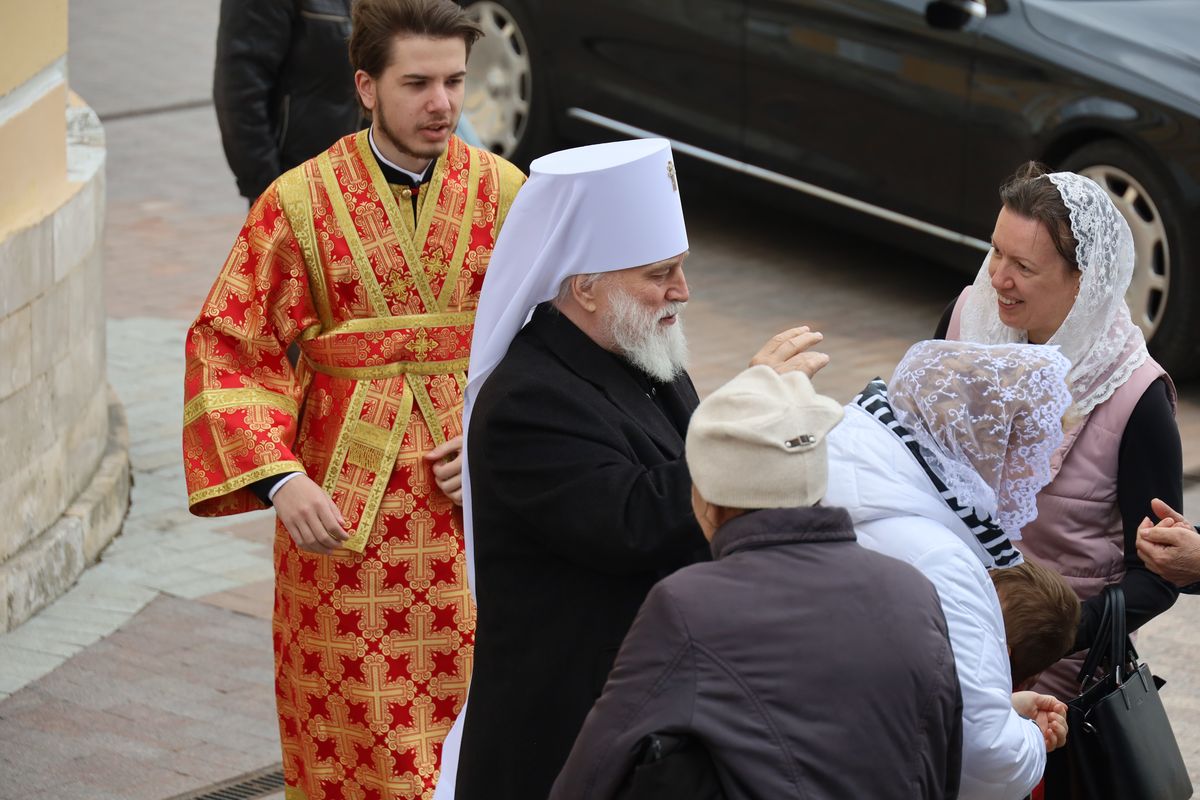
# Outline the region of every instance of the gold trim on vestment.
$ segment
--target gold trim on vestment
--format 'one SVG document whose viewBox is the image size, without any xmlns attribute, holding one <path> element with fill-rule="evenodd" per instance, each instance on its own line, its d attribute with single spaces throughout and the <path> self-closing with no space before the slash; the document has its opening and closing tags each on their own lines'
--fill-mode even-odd
<svg viewBox="0 0 1200 800">
<path fill-rule="evenodd" d="M 441 292 L 437 300 L 439 309 L 446 309 L 456 290 L 459 278 L 465 267 L 465 255 L 471 236 L 471 230 L 474 220 L 474 207 L 477 201 L 479 178 L 479 158 L 478 151 L 464 145 L 470 160 L 468 169 L 466 202 L 457 240 Z"/>
<path fill-rule="evenodd" d="M 375 317 L 347 320 L 331 328 L 321 331 L 320 336 L 328 336 L 346 333 L 371 332 L 425 328 L 465 326 L 473 324 L 475 317 L 475 311 L 454 312 Z"/>
<path fill-rule="evenodd" d="M 427 362 L 415 362 L 405 361 L 365 367 L 340 367 L 321 364 L 306 356 L 306 361 L 312 370 L 334 377 L 359 381 L 365 381 L 397 377 L 408 374 L 417 375 L 438 375 L 462 372 L 468 368 L 469 357 L 445 361 Z"/>
<path fill-rule="evenodd" d="M 437 202 L 444 190 L 448 165 L 450 141 L 436 160 L 433 171 L 425 189 L 418 193 L 416 224 L 413 241 L 418 250 L 423 251 L 428 238 Z M 436 310 L 436 304 L 427 309 L 431 311 Z M 429 299 L 434 300 L 431 289 Z"/>
<path fill-rule="evenodd" d="M 322 487 L 326 493 L 332 497 L 336 485 L 339 478 L 351 443 L 350 434 L 355 424 L 361 417 L 362 410 L 369 387 L 369 381 L 356 383 L 345 409 L 343 419 L 322 483 Z"/>
<path fill-rule="evenodd" d="M 520 189 L 527 179 L 524 173 L 514 166 L 506 162 L 502 162 L 488 153 L 489 158 L 496 175 L 497 207 L 497 213 L 495 223 L 495 230 L 499 231 L 502 227 L 509 211 Z M 520 180 L 507 181 L 505 171 L 512 171 Z"/>
<path fill-rule="evenodd" d="M 263 389 L 253 388 L 239 388 L 235 389 L 213 389 L 205 390 L 194 396 L 184 407 L 183 424 L 187 426 L 208 412 L 255 405 L 265 405 L 295 417 L 298 413 L 297 403 L 289 397 Z"/>
<path fill-rule="evenodd" d="M 360 419 L 351 426 L 349 435 L 351 442 L 346 459 L 350 463 L 365 469 L 371 470 L 382 458 L 388 446 L 390 435 L 390 430 L 370 423 Z"/>
<path fill-rule="evenodd" d="M 230 493 L 264 478 L 287 472 L 305 472 L 305 468 L 299 461 L 287 460 L 266 465 L 234 477 L 218 485 L 189 494 L 188 499 L 189 507 L 193 507 L 204 501 Z"/>
<path fill-rule="evenodd" d="M 330 497 L 334 497 L 346 462 L 372 473 L 370 490 L 350 538 L 343 546 L 355 552 L 363 552 L 375 522 L 384 492 L 389 482 L 412 412 L 413 396 L 410 388 L 403 391 L 392 429 L 388 431 L 361 420 L 363 406 L 371 387 L 371 381 L 364 380 L 356 383 L 345 412 L 344 418 L 321 486 Z"/>
<path fill-rule="evenodd" d="M 375 470 L 371 488 L 361 513 L 355 534 L 345 543 L 345 547 L 359 553 L 363 552 L 375 522 L 386 489 L 389 482 L 412 414 L 413 396 L 410 382 L 403 380 L 408 389 L 404 391 L 388 441 Z"/>
<path fill-rule="evenodd" d="M 418 212 L 425 223 L 424 227 L 414 224 L 411 214 L 402 213 L 396 200 L 373 154 L 365 130 L 356 136 L 355 142 L 387 216 L 394 230 L 402 230 L 405 235 L 396 237 L 410 276 L 427 312 L 436 312 L 438 308 L 421 256 L 428 233 L 428 226 L 436 203 L 426 203 L 427 196 L 441 194 L 441 179 L 444 174 L 444 153 L 439 159 L 430 182 L 418 195 Z M 419 238 L 417 232 L 423 229 L 426 237 Z"/>
<path fill-rule="evenodd" d="M 307 793 L 300 788 L 288 786 L 284 791 L 284 796 L 285 800 L 309 800 Z"/>
<path fill-rule="evenodd" d="M 390 313 L 390 309 L 367 255 L 358 230 L 351 213 L 348 202 L 336 177 L 329 150 L 317 157 L 317 165 L 333 210 L 344 239 L 348 245 L 375 315 L 384 317 Z"/>
<path fill-rule="evenodd" d="M 446 439 L 423 378 L 406 380 L 408 385 L 421 412 L 427 427 L 436 446 L 443 444 Z"/>
<path fill-rule="evenodd" d="M 311 192 L 313 188 L 304 167 L 298 167 L 284 174 L 277 184 L 279 201 L 302 253 L 309 281 L 309 288 L 322 325 L 326 327 L 332 325 L 333 319 L 315 231 L 314 213 Z"/>
<path fill-rule="evenodd" d="M 324 324 L 314 324 L 303 330 L 297 338 L 298 343 L 310 340 L 320 336 L 325 328 Z"/>
</svg>

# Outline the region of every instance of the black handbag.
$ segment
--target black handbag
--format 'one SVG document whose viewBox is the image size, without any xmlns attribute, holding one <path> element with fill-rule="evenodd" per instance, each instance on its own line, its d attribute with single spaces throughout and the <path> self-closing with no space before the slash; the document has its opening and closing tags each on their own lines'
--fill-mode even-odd
<svg viewBox="0 0 1200 800">
<path fill-rule="evenodd" d="M 692 736 L 685 734 L 651 733 L 642 738 L 637 744 L 633 767 L 622 786 L 614 796 L 614 800 L 726 800 L 717 775 L 715 767 L 706 747 Z"/>
<path fill-rule="evenodd" d="M 1138 663 L 1138 656 L 1127 634 L 1124 596 L 1120 586 L 1106 586 L 1103 595 L 1105 602 L 1099 633 L 1080 673 L 1081 694 L 1068 703 L 1068 749 L 1073 797 L 1087 800 L 1185 800 L 1194 792 L 1184 762 L 1157 690 L 1162 682 L 1152 675 L 1148 665 Z"/>
</svg>

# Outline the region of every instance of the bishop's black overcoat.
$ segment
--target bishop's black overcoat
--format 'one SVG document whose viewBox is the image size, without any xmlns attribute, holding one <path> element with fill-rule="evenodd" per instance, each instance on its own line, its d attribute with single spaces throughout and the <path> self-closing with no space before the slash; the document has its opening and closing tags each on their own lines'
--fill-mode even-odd
<svg viewBox="0 0 1200 800">
<path fill-rule="evenodd" d="M 610 671 L 618 649 L 641 604 L 656 581 L 682 566 L 707 557 L 707 545 L 690 509 L 690 478 L 683 457 L 686 423 L 699 400 L 688 376 L 657 385 L 594 342 L 555 309 L 543 304 L 518 336 L 483 388 L 473 408 L 467 442 L 471 483 L 478 615 L 475 661 L 457 777 L 457 800 L 539 800 L 546 797 Z"/>
</svg>

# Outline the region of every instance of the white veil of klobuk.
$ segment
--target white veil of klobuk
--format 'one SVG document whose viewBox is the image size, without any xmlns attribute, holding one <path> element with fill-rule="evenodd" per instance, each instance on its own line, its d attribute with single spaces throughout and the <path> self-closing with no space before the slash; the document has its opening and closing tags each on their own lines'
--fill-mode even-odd
<svg viewBox="0 0 1200 800">
<path fill-rule="evenodd" d="M 1081 274 L 1078 296 L 1063 323 L 1045 344 L 1059 346 L 1072 365 L 1068 380 L 1073 400 L 1068 419 L 1080 421 L 1121 386 L 1148 357 L 1144 336 L 1133 323 L 1124 298 L 1134 270 L 1134 244 L 1130 227 L 1102 187 L 1090 179 L 1068 171 L 1046 175 L 1058 190 L 1068 210 L 1072 232 L 1077 242 L 1076 257 Z M 961 339 L 983 343 L 1026 342 L 1026 331 L 1009 328 L 1000 321 L 997 308 L 997 295 L 988 275 L 990 251 L 976 278 L 961 314 Z"/>
<path fill-rule="evenodd" d="M 506 353 L 512 341 L 538 304 L 555 298 L 563 281 L 572 275 L 608 272 L 645 265 L 673 257 L 689 249 L 671 147 L 665 139 L 642 139 L 579 147 L 550 154 L 532 161 L 529 180 L 520 190 L 504 223 L 489 262 L 475 319 L 463 418 L 464 439 L 469 439 L 471 411 L 481 388 Z M 465 705 L 445 742 L 436 800 L 453 800 Z M 465 551 L 470 592 L 475 596 L 474 533 L 467 447 L 463 450 L 463 500 Z"/>
<path fill-rule="evenodd" d="M 1037 516 L 1037 493 L 1051 480 L 1051 456 L 1063 440 L 1062 416 L 1072 402 L 1066 380 L 1071 365 L 1055 346 L 1018 344 L 986 345 L 965 342 L 932 340 L 915 343 L 899 363 L 888 386 L 888 397 L 897 419 L 917 441 L 925 461 L 962 505 L 973 509 L 980 519 L 991 517 L 1012 540 L 1019 540 L 1022 527 Z"/>
</svg>

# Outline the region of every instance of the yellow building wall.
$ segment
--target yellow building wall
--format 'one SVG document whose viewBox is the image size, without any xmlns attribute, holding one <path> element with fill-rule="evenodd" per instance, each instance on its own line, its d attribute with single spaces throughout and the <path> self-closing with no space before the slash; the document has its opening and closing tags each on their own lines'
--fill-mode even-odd
<svg viewBox="0 0 1200 800">
<path fill-rule="evenodd" d="M 60 205 L 69 190 L 66 179 L 66 120 L 67 86 L 61 81 L 39 96 L 30 96 L 31 87 L 42 86 L 42 81 L 29 82 L 67 54 L 68 0 L 0 0 L 0 241 L 15 231 L 39 221 Z"/>
<path fill-rule="evenodd" d="M 41 220 L 59 206 L 68 189 L 66 179 L 66 134 L 65 121 L 67 92 L 65 84 L 61 84 L 30 107 L 0 127 L 0 236 Z"/>
<path fill-rule="evenodd" d="M 0 0 L 0 94 L 0 98 L 67 53 L 68 32 L 68 0 Z"/>
</svg>

